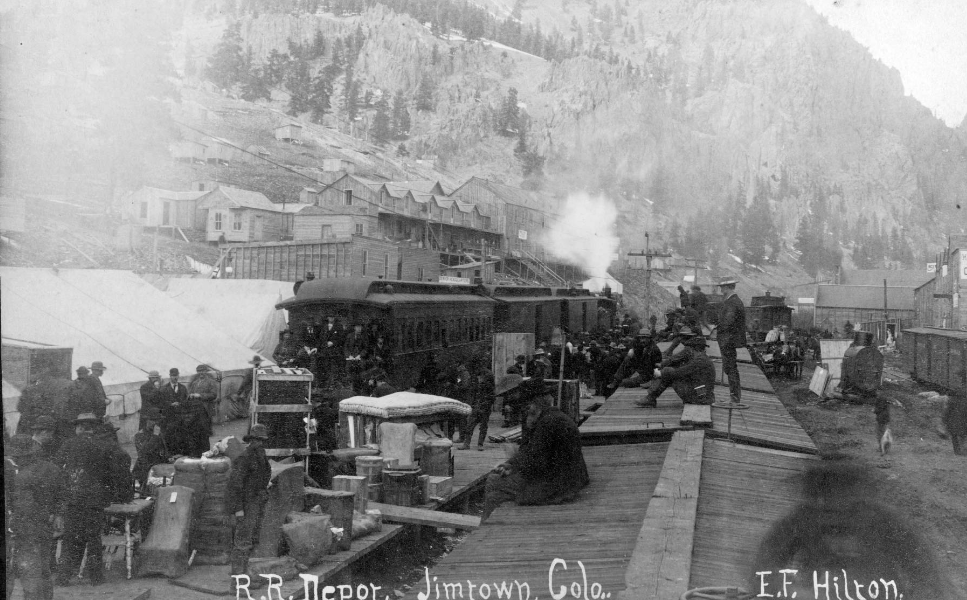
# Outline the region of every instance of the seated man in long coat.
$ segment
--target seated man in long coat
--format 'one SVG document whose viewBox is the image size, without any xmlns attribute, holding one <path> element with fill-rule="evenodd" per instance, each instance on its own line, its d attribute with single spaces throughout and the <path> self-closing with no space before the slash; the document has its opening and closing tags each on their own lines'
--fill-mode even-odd
<svg viewBox="0 0 967 600">
<path fill-rule="evenodd" d="M 647 397 L 641 401 L 635 401 L 638 407 L 657 407 L 657 399 L 668 387 L 672 387 L 685 404 L 710 404 L 714 403 L 715 366 L 705 353 L 706 341 L 702 335 L 697 335 L 688 328 L 683 326 L 680 335 L 686 349 L 680 354 L 685 356 L 684 361 L 672 363 L 677 366 L 671 366 L 663 361 L 659 379 L 653 380 Z"/>
<path fill-rule="evenodd" d="M 507 501 L 515 501 L 521 505 L 538 505 L 557 504 L 573 500 L 590 481 L 581 446 L 579 430 L 573 420 L 551 405 L 550 395 L 541 394 L 532 397 L 528 405 L 526 420 L 527 434 L 518 451 L 511 459 L 495 468 L 487 479 L 482 522 L 486 521 L 498 506 Z"/>
</svg>

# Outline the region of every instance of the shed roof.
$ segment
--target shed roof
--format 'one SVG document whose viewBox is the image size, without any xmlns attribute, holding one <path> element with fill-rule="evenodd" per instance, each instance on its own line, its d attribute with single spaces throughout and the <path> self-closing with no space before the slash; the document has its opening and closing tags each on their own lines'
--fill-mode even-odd
<svg viewBox="0 0 967 600">
<path fill-rule="evenodd" d="M 844 269 L 841 273 L 840 283 L 844 285 L 882 285 L 885 278 L 889 287 L 919 287 L 933 278 L 935 274 L 922 270 L 896 270 L 882 269 L 860 270 L 848 270 Z"/>
<path fill-rule="evenodd" d="M 883 287 L 874 285 L 817 285 L 816 308 L 848 308 L 857 309 L 882 310 L 884 302 Z M 887 308 L 891 310 L 913 310 L 915 305 L 914 300 L 914 287 L 887 287 Z"/>
<path fill-rule="evenodd" d="M 405 194 L 406 191 L 422 192 L 427 194 L 431 193 L 438 182 L 430 180 L 406 180 L 404 181 L 391 181 L 384 184 L 393 196 L 398 197 Z"/>
<path fill-rule="evenodd" d="M 239 208 L 246 208 L 276 212 L 281 212 L 280 206 L 273 203 L 263 194 L 258 192 L 220 185 L 220 186 L 206 195 L 204 202 L 208 199 L 209 196 L 213 197 L 220 192 L 231 202 Z M 199 208 L 205 208 L 201 204 Z"/>
<path fill-rule="evenodd" d="M 161 199 L 181 201 L 188 200 L 195 200 L 209 193 L 205 191 L 174 191 L 146 186 L 142 186 L 130 194 L 143 200 L 152 199 Z"/>
</svg>

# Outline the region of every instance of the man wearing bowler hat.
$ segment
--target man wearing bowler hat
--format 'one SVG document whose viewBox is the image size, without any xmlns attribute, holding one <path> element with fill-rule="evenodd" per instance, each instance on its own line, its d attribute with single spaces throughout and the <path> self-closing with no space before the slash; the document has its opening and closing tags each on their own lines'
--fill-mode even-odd
<svg viewBox="0 0 967 600">
<path fill-rule="evenodd" d="M 714 398 L 715 366 L 705 353 L 706 342 L 703 336 L 694 332 L 689 327 L 683 327 L 679 334 L 685 349 L 672 360 L 664 361 L 661 368 L 655 370 L 656 378 L 651 382 L 649 392 L 645 400 L 635 402 L 638 407 L 657 407 L 657 398 L 669 387 L 672 387 L 685 404 L 713 404 Z"/>
<path fill-rule="evenodd" d="M 40 445 L 29 436 L 22 434 L 13 437 L 4 454 L 15 464 L 15 491 L 12 498 L 10 530 L 15 540 L 16 554 L 15 558 L 16 572 L 7 572 L 6 576 L 12 581 L 15 576 L 19 576 L 24 590 L 24 598 L 49 600 L 53 598 L 53 584 L 51 576 L 51 558 L 55 531 L 63 528 L 62 516 L 66 482 L 63 471 L 41 455 Z"/>
<path fill-rule="evenodd" d="M 233 464 L 226 491 L 225 505 L 227 512 L 235 518 L 235 524 L 231 562 L 232 587 L 234 592 L 237 586 L 246 584 L 250 579 L 249 588 L 261 587 L 261 581 L 250 578 L 248 571 L 248 565 L 252 550 L 258 543 L 261 523 L 268 496 L 268 487 L 271 480 L 271 469 L 263 445 L 269 436 L 266 425 L 256 423 L 242 440 L 250 444 Z"/>
<path fill-rule="evenodd" d="M 141 407 L 139 421 L 139 431 L 144 431 L 146 426 L 144 415 L 146 410 L 153 411 L 162 411 L 161 384 L 161 378 L 158 371 L 153 370 L 148 373 L 148 381 L 141 385 L 139 389 L 141 401 Z"/>
<path fill-rule="evenodd" d="M 58 572 L 57 585 L 69 585 L 72 575 L 76 573 L 87 548 L 87 574 L 91 585 L 97 585 L 103 582 L 101 531 L 104 520 L 104 510 L 110 503 L 110 493 L 111 487 L 108 455 L 94 437 L 95 432 L 102 422 L 94 413 L 81 413 L 75 420 L 75 436 L 64 443 L 55 464 L 63 469 L 67 479 L 65 522 L 61 563 Z"/>
<path fill-rule="evenodd" d="M 79 414 L 91 413 L 100 418 L 106 414 L 106 405 L 103 395 L 103 389 L 87 367 L 82 365 L 76 371 L 77 377 L 71 384 L 67 406 L 66 419 L 73 422 Z"/>
<path fill-rule="evenodd" d="M 100 378 L 105 372 L 106 368 L 101 361 L 94 361 L 90 368 L 95 385 L 102 403 L 106 405 L 107 403 L 106 395 Z"/>
<path fill-rule="evenodd" d="M 745 310 L 744 304 L 735 292 L 737 280 L 733 279 L 726 279 L 720 283 L 725 299 L 722 304 L 717 331 L 717 339 L 722 357 L 723 369 L 729 380 L 730 398 L 732 403 L 739 403 L 741 399 L 741 391 L 739 374 L 737 366 L 737 349 L 746 347 L 746 333 Z"/>
</svg>

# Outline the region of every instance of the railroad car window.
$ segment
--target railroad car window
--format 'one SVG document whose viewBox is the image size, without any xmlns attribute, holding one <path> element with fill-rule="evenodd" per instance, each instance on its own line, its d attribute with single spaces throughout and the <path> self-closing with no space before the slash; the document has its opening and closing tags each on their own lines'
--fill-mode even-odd
<svg viewBox="0 0 967 600">
<path fill-rule="evenodd" d="M 480 318 L 473 318 L 473 340 L 478 342 L 481 338 L 480 333 Z"/>
<path fill-rule="evenodd" d="M 417 323 L 416 344 L 417 348 L 421 348 L 425 347 L 425 325 L 422 320 Z"/>
<path fill-rule="evenodd" d="M 408 326 L 408 336 L 407 349 L 412 350 L 416 347 L 415 340 L 416 327 L 414 322 L 411 319 Z"/>
<path fill-rule="evenodd" d="M 433 346 L 439 346 L 440 342 L 440 322 L 441 321 L 437 320 L 433 322 L 433 327 L 432 340 Z"/>
</svg>

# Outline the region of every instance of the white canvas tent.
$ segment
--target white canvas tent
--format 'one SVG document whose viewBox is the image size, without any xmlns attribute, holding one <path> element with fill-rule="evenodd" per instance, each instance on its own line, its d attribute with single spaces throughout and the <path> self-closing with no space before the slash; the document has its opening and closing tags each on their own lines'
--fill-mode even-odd
<svg viewBox="0 0 967 600">
<path fill-rule="evenodd" d="M 582 286 L 593 293 L 598 293 L 602 292 L 605 286 L 609 286 L 614 294 L 623 294 L 623 285 L 615 279 L 609 274 L 605 276 L 595 276 L 583 282 Z"/>
<path fill-rule="evenodd" d="M 166 377 L 168 368 L 177 367 L 186 381 L 198 364 L 207 364 L 222 373 L 222 398 L 238 386 L 252 356 L 251 350 L 131 272 L 124 271 L 35 269 L 0 267 L 3 336 L 12 338 L 73 348 L 73 369 L 100 359 L 107 369 L 101 380 L 111 401 L 106 412 L 122 426 L 122 435 L 131 436 L 135 433 L 140 402 L 139 388 L 149 370 L 158 370 Z"/>
<path fill-rule="evenodd" d="M 291 283 L 266 280 L 206 279 L 173 279 L 168 282 L 167 295 L 233 338 L 264 357 L 270 357 L 279 341 L 279 333 L 286 328 L 284 311 L 275 309 L 275 305 L 293 296 Z"/>
</svg>

